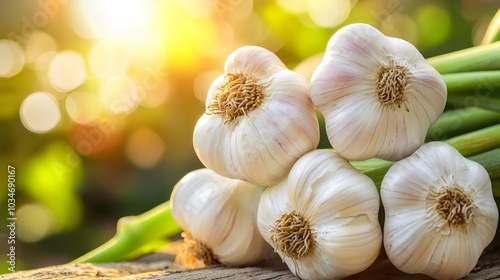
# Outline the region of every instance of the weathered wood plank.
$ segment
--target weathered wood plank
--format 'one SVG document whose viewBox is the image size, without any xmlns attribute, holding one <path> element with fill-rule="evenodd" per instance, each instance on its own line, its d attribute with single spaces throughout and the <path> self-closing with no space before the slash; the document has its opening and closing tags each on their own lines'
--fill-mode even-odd
<svg viewBox="0 0 500 280">
<path fill-rule="evenodd" d="M 290 273 L 285 265 L 277 258 L 271 259 L 256 266 L 239 268 L 228 267 L 219 265 L 199 270 L 183 270 L 173 264 L 174 255 L 165 253 L 154 253 L 139 258 L 130 262 L 125 262 L 101 264 L 68 264 L 18 272 L 10 274 L 0 275 L 0 279 L 7 280 L 22 279 L 26 280 L 65 279 L 118 279 L 161 280 L 171 280 L 224 279 L 234 279 L 238 280 L 253 279 L 294 280 L 299 279 Z M 404 280 L 432 279 L 423 275 L 408 275 L 397 270 L 389 261 L 383 251 L 374 264 L 368 269 L 359 274 L 346 278 L 350 280 L 370 279 L 377 280 Z M 500 244 L 492 244 L 481 257 L 476 267 L 465 279 L 469 280 L 500 279 Z"/>
</svg>

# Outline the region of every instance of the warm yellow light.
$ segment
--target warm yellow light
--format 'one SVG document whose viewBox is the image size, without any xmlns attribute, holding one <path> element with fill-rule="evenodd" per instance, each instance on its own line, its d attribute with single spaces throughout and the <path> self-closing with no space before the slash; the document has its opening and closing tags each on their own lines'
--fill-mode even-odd
<svg viewBox="0 0 500 280">
<path fill-rule="evenodd" d="M 109 78 L 113 76 L 122 74 L 126 74 L 129 66 L 129 57 L 130 55 L 127 51 L 124 46 L 123 46 L 117 42 L 104 40 L 96 43 L 92 48 L 89 54 L 89 62 L 90 68 L 93 74 L 98 77 L 104 79 Z"/>
<path fill-rule="evenodd" d="M 126 38 L 133 39 L 133 34 L 147 31 L 154 10 L 153 5 L 156 1 L 148 0 L 81 0 L 80 3 L 84 17 L 97 35 L 101 38 Z"/>
<path fill-rule="evenodd" d="M 119 75 L 106 80 L 102 83 L 99 92 L 99 98 L 102 105 L 110 112 L 119 114 L 132 112 L 136 108 L 138 104 L 145 96 L 144 92 L 139 88 L 136 85 L 133 79 L 125 75 Z"/>
</svg>

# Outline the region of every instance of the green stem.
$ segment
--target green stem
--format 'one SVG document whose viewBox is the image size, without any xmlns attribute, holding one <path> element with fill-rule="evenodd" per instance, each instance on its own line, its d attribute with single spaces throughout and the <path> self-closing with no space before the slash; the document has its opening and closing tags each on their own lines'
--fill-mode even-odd
<svg viewBox="0 0 500 280">
<path fill-rule="evenodd" d="M 464 157 L 468 157 L 500 147 L 500 123 L 486 128 L 469 133 L 458 136 L 444 141 L 445 142 L 455 147 Z"/>
<path fill-rule="evenodd" d="M 496 41 L 500 41 L 500 8 L 490 22 L 483 38 L 481 42 L 481 45 L 486 45 Z"/>
<path fill-rule="evenodd" d="M 500 148 L 500 123 L 486 128 L 462 135 L 443 141 L 455 147 L 464 157 L 470 157 L 493 149 Z M 388 169 L 392 166 L 393 162 L 384 162 L 380 167 L 373 169 L 364 171 L 364 173 L 374 181 L 377 187 L 379 187 Z"/>
<path fill-rule="evenodd" d="M 495 87 L 500 87 L 500 70 L 494 71 L 485 71 L 469 72 L 455 73 L 441 74 L 447 86 L 448 92 L 465 91 L 473 90 L 476 92 L 486 89 L 491 94 L 495 94 Z"/>
<path fill-rule="evenodd" d="M 492 184 L 493 195 L 500 198 L 500 148 L 498 148 L 493 150 L 473 156 L 468 159 L 470 159 L 481 164 L 487 171 L 490 177 Z"/>
<path fill-rule="evenodd" d="M 498 148 L 473 156 L 472 156 L 468 158 L 474 161 L 479 162 L 485 167 L 486 171 L 487 170 L 491 180 L 493 180 L 500 179 L 500 148 Z"/>
<path fill-rule="evenodd" d="M 437 56 L 426 59 L 428 62 L 442 74 L 449 73 L 491 70 L 500 69 L 500 42 L 496 42 L 487 45 L 477 46 Z"/>
<path fill-rule="evenodd" d="M 493 111 L 500 112 L 500 97 L 485 97 L 480 95 L 476 95 L 472 93 L 464 92 L 456 93 L 452 95 L 448 95 L 447 104 L 456 107 L 463 107 L 472 106 L 479 107 Z"/>
<path fill-rule="evenodd" d="M 468 107 L 446 111 L 440 117 L 431 127 L 428 131 L 426 141 L 442 140 L 459 135 L 500 123 L 500 112 L 490 110 L 476 107 Z"/>
<path fill-rule="evenodd" d="M 111 239 L 99 247 L 73 261 L 77 263 L 84 262 L 109 262 L 122 260 L 143 245 L 153 240 L 174 235 L 182 231 L 175 222 L 172 215 L 168 201 L 140 215 L 136 216 L 122 217 L 118 222 L 116 235 Z"/>
</svg>

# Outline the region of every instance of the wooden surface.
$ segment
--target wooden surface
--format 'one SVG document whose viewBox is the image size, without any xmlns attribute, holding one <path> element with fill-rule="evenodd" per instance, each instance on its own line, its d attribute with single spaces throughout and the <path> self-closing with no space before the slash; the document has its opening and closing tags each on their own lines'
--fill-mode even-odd
<svg viewBox="0 0 500 280">
<path fill-rule="evenodd" d="M 68 264 L 18 272 L 9 274 L 0 275 L 0 279 L 5 280 L 24 279 L 22 280 L 83 279 L 141 279 L 156 280 L 163 279 L 172 280 L 218 279 L 262 279 L 285 280 L 299 279 L 289 272 L 286 266 L 277 258 L 271 259 L 256 266 L 239 268 L 226 267 L 221 265 L 198 270 L 189 271 L 180 269 L 173 264 L 174 255 L 165 253 L 156 253 L 143 256 L 130 262 L 99 264 Z M 371 267 L 359 274 L 351 276 L 347 280 L 370 279 L 376 280 L 423 279 L 432 279 L 423 275 L 408 275 L 397 270 L 389 261 L 383 252 Z M 500 242 L 498 237 L 485 251 L 474 270 L 464 279 L 500 279 Z"/>
</svg>

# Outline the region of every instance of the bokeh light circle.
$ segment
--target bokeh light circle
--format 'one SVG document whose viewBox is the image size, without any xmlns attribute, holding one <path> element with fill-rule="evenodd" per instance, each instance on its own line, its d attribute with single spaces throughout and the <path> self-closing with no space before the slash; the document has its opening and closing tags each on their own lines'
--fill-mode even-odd
<svg viewBox="0 0 500 280">
<path fill-rule="evenodd" d="M 20 117 L 25 128 L 35 133 L 44 133 L 51 130 L 59 123 L 61 116 L 57 101 L 51 94 L 44 92 L 35 92 L 26 97 L 22 103 L 20 109 Z"/>
<path fill-rule="evenodd" d="M 139 89 L 131 78 L 125 75 L 119 75 L 104 81 L 101 85 L 99 93 L 99 98 L 104 108 L 113 113 L 119 114 L 132 112 L 138 105 L 138 104 L 145 96 L 144 90 Z"/>
<path fill-rule="evenodd" d="M 20 45 L 13 41 L 9 40 L 0 40 L 0 77 L 8 78 L 13 76 L 19 73 L 23 69 L 25 59 L 24 55 L 23 50 Z"/>
<path fill-rule="evenodd" d="M 52 61 L 49 67 L 49 80 L 53 88 L 58 91 L 65 92 L 71 91 L 82 84 L 86 77 L 86 73 L 85 62 L 83 58 L 79 53 L 72 51 L 65 51 L 56 55 Z"/>
</svg>

